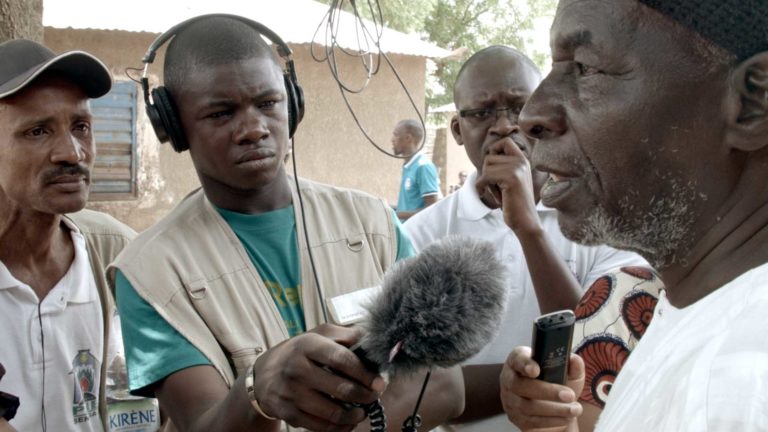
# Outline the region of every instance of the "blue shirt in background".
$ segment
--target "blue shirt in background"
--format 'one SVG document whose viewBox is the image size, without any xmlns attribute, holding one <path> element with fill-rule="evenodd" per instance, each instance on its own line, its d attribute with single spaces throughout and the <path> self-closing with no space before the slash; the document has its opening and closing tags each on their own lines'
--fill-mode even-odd
<svg viewBox="0 0 768 432">
<path fill-rule="evenodd" d="M 403 167 L 397 207 L 397 211 L 414 211 L 423 208 L 425 204 L 423 197 L 426 196 L 439 194 L 439 188 L 440 184 L 435 165 L 425 156 L 420 153 L 416 153 Z"/>
</svg>

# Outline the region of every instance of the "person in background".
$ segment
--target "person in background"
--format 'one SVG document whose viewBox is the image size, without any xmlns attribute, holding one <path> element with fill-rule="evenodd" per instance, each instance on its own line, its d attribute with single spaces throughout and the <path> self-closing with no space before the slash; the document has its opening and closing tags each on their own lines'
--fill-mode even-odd
<svg viewBox="0 0 768 432">
<path fill-rule="evenodd" d="M 458 173 L 459 181 L 458 188 L 462 187 L 465 183 L 468 176 L 468 172 L 463 170 Z"/>
<path fill-rule="evenodd" d="M 391 141 L 394 153 L 399 156 L 408 156 L 403 165 L 398 201 L 396 209 L 399 220 L 406 220 L 423 209 L 437 202 L 440 198 L 440 183 L 435 165 L 422 153 L 417 151 L 424 139 L 425 132 L 422 126 L 417 120 L 401 120 L 394 129 Z"/>
<path fill-rule="evenodd" d="M 0 341 L 0 358 L 10 372 L 0 382 L 0 390 L 18 396 L 21 402 L 16 415 L 9 423 L 19 431 L 107 431 L 105 386 L 111 323 L 114 307 L 105 270 L 107 265 L 136 233 L 106 214 L 83 210 L 88 199 L 95 149 L 93 122 L 88 100 L 105 94 L 111 89 L 111 75 L 103 63 L 86 52 L 74 51 L 58 55 L 36 42 L 20 39 L 0 43 L 0 181 Z"/>
<path fill-rule="evenodd" d="M 585 247 L 569 241 L 560 233 L 555 211 L 539 203 L 539 190 L 547 178 L 546 174 L 531 169 L 528 159 L 534 143 L 525 137 L 518 123 L 519 112 L 541 80 L 540 72 L 531 60 L 513 48 L 502 46 L 490 46 L 479 51 L 468 59 L 459 71 L 454 88 L 454 102 L 460 113 L 451 120 L 451 130 L 457 143 L 463 146 L 477 170 L 470 174 L 463 188 L 406 221 L 405 226 L 417 251 L 446 236 L 457 235 L 470 236 L 490 241 L 496 246 L 498 256 L 507 267 L 508 303 L 498 336 L 482 351 L 463 366 L 466 409 L 450 428 L 463 431 L 501 431 L 509 428 L 499 397 L 499 375 L 506 357 L 515 346 L 530 343 L 532 322 L 542 313 L 574 308 L 587 287 L 606 274 L 624 266 L 648 266 L 644 259 L 633 253 L 620 251 L 605 246 Z"/>
<path fill-rule="evenodd" d="M 768 307 L 768 40 L 768 2 L 724 0 L 615 0 L 608 9 L 603 1 L 560 0 L 551 32 L 553 69 L 525 105 L 519 122 L 527 135 L 538 140 L 531 157 L 535 168 L 551 174 L 541 193 L 543 202 L 557 209 L 560 226 L 567 237 L 585 244 L 605 243 L 641 254 L 657 269 L 665 285 L 647 330 L 618 376 L 597 425 L 597 431 L 768 431 L 768 348 L 766 311 Z M 585 373 L 580 357 L 572 355 L 570 379 L 565 387 L 536 380 L 539 366 L 531 360 L 529 348 L 518 348 L 509 357 L 502 376 L 502 395 L 509 418 L 526 429 L 541 428 L 577 429 L 572 395 L 580 393 Z"/>
<path fill-rule="evenodd" d="M 300 120 L 293 87 L 254 23 L 242 17 L 211 15 L 192 18 L 175 29 L 165 55 L 163 78 L 170 114 L 179 119 L 171 141 L 177 151 L 188 151 L 202 186 L 180 202 L 170 214 L 138 236 L 114 263 L 118 306 L 121 312 L 130 390 L 139 395 L 156 395 L 175 428 L 184 431 L 272 431 L 295 428 L 350 431 L 366 418 L 362 405 L 381 399 L 390 424 L 397 428 L 414 407 L 424 374 L 390 382 L 386 392 L 383 377 L 371 371 L 348 348 L 360 338 L 360 332 L 325 310 L 334 299 L 354 300 L 358 291 L 380 284 L 384 272 L 399 259 L 413 255 L 411 244 L 395 215 L 384 201 L 363 193 L 298 179 L 298 187 L 286 173 L 284 160 L 293 124 Z M 438 371 L 424 400 L 422 415 L 427 428 L 462 409 L 461 386 L 453 371 Z"/>
<path fill-rule="evenodd" d="M 467 171 L 462 170 L 458 173 L 458 177 L 459 181 L 458 184 L 450 186 L 450 190 L 449 193 L 451 193 L 455 192 L 461 188 L 464 184 L 466 180 L 468 175 Z"/>
</svg>

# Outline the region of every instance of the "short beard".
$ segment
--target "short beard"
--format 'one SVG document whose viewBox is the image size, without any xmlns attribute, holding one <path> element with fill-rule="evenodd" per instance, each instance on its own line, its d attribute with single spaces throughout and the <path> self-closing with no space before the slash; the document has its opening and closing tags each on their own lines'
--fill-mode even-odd
<svg viewBox="0 0 768 432">
<path fill-rule="evenodd" d="M 671 180 L 668 196 L 651 198 L 647 208 L 642 208 L 632 197 L 639 194 L 628 194 L 620 200 L 617 211 L 613 215 L 602 205 L 597 205 L 581 224 L 564 232 L 567 238 L 586 245 L 599 245 L 606 244 L 616 248 L 635 252 L 644 257 L 655 269 L 660 271 L 676 264 L 687 266 L 686 258 L 693 244 L 692 231 L 695 218 L 691 213 L 697 199 L 707 199 L 698 195 L 694 184 L 690 182 L 684 185 L 675 180 Z"/>
</svg>

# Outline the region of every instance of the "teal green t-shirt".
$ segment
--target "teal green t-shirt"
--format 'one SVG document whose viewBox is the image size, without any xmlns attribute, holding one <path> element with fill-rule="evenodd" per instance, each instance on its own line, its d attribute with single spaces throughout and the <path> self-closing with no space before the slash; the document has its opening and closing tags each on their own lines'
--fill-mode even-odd
<svg viewBox="0 0 768 432">
<path fill-rule="evenodd" d="M 298 334 L 306 330 L 301 299 L 301 278 L 293 205 L 282 209 L 256 215 L 251 215 L 217 209 L 238 237 L 271 294 L 291 336 Z M 153 307 L 140 297 L 122 273 L 118 271 L 116 277 L 116 301 L 120 313 L 129 379 L 129 387 L 134 394 L 146 396 L 150 394 L 147 387 L 179 370 L 194 366 L 211 364 L 209 360 L 182 335 L 163 319 Z M 415 250 L 393 210 L 391 216 L 395 224 L 397 239 L 397 260 L 415 255 Z"/>
<path fill-rule="evenodd" d="M 293 205 L 285 208 L 261 214 L 251 215 L 216 208 L 238 237 L 270 293 L 291 337 L 306 331 L 301 296 L 301 276 Z"/>
</svg>

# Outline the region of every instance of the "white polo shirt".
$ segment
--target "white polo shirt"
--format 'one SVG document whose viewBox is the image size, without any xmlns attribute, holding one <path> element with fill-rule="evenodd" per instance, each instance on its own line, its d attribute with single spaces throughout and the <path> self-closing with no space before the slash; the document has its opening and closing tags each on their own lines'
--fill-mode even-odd
<svg viewBox="0 0 768 432">
<path fill-rule="evenodd" d="M 473 172 L 459 190 L 407 220 L 404 225 L 416 250 L 420 250 L 432 243 L 448 235 L 463 235 L 488 241 L 495 245 L 498 257 L 506 267 L 508 284 L 508 300 L 498 336 L 466 364 L 498 364 L 503 362 L 514 347 L 531 344 L 532 323 L 540 314 L 537 298 L 520 242 L 504 221 L 501 209 L 490 209 L 482 203 L 475 189 L 477 173 Z M 589 247 L 576 244 L 563 236 L 559 228 L 556 211 L 539 204 L 537 210 L 543 227 L 553 247 L 585 290 L 599 277 L 621 266 L 648 266 L 647 262 L 636 254 L 618 250 L 605 246 Z M 445 430 L 468 431 L 518 431 L 508 420 L 504 414 L 484 420 L 446 427 Z"/>
<path fill-rule="evenodd" d="M 103 357 L 103 322 L 101 304 L 89 261 L 84 238 L 75 226 L 63 219 L 70 231 L 75 248 L 74 259 L 68 271 L 41 302 L 31 287 L 17 280 L 0 260 L 0 361 L 6 369 L 6 374 L 0 382 L 0 390 L 16 395 L 20 398 L 20 409 L 10 424 L 20 431 L 41 431 L 45 422 L 47 431 L 104 431 L 98 410 L 101 362 Z"/>
</svg>

